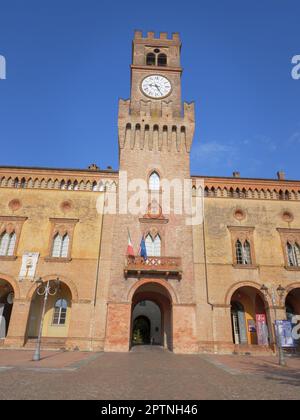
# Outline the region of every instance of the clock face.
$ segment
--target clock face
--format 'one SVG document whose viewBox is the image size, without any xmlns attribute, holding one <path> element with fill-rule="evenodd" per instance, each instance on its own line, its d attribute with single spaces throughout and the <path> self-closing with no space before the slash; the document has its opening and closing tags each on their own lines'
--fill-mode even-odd
<svg viewBox="0 0 300 420">
<path fill-rule="evenodd" d="M 159 75 L 153 75 L 146 77 L 143 81 L 141 86 L 142 90 L 142 91 L 145 95 L 155 99 L 159 99 L 163 98 L 167 96 L 171 93 L 172 88 L 171 83 L 167 78 Z"/>
</svg>

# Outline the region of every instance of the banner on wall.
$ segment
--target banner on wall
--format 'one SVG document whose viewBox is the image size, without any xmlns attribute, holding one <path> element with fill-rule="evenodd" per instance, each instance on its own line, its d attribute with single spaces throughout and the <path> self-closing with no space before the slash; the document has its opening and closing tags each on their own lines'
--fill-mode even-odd
<svg viewBox="0 0 300 420">
<path fill-rule="evenodd" d="M 280 344 L 281 347 L 286 348 L 294 348 L 295 346 L 295 342 L 294 342 L 292 330 L 293 330 L 293 326 L 291 322 L 286 320 L 276 320 L 275 322 L 275 326 L 277 334 Z"/>
<path fill-rule="evenodd" d="M 267 346 L 269 343 L 269 338 L 267 322 L 266 315 L 264 314 L 257 314 L 256 317 L 257 337 L 258 341 L 258 345 L 265 346 Z"/>
</svg>

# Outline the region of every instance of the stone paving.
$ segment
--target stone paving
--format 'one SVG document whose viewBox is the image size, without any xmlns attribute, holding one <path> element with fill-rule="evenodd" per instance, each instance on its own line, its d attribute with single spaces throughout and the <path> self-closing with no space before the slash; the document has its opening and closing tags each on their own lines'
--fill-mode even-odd
<svg viewBox="0 0 300 420">
<path fill-rule="evenodd" d="M 190 400 L 245 399 L 300 399 L 300 359 L 288 359 L 288 368 L 279 368 L 275 357 L 218 356 L 214 355 L 176 355 L 158 348 L 148 348 L 138 348 L 129 353 L 66 353 L 44 352 L 42 362 L 31 362 L 32 352 L 0 350 L 0 400 L 29 399 L 78 399 L 101 400 L 109 399 L 170 400 L 186 399 Z"/>
<path fill-rule="evenodd" d="M 93 355 L 93 353 L 87 352 L 81 352 L 41 351 L 41 360 L 37 362 L 32 361 L 32 359 L 34 352 L 33 350 L 8 350 L 0 349 L 0 368 L 9 367 L 18 367 L 30 369 L 40 368 L 55 369 L 67 368 L 82 362 L 90 359 Z"/>
</svg>

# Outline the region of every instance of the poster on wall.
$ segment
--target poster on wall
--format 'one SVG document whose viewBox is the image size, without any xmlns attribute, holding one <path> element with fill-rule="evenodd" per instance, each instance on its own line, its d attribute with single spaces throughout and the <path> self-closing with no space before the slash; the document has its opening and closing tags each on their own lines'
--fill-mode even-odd
<svg viewBox="0 0 300 420">
<path fill-rule="evenodd" d="M 251 333 L 256 333 L 256 325 L 254 320 L 250 319 L 247 321 L 248 327 L 248 332 Z"/>
<path fill-rule="evenodd" d="M 286 348 L 293 348 L 295 347 L 295 343 L 293 338 L 292 329 L 293 331 L 293 326 L 291 322 L 286 320 L 276 320 L 275 323 L 276 330 L 277 334 L 281 347 Z"/>
<path fill-rule="evenodd" d="M 257 314 L 256 317 L 257 335 L 258 345 L 265 346 L 267 346 L 269 343 L 269 337 L 267 324 L 266 315 L 264 314 Z"/>
</svg>

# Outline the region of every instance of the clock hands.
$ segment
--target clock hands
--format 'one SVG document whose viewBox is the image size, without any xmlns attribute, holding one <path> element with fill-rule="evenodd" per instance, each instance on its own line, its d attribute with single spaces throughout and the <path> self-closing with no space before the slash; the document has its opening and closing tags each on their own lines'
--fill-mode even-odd
<svg viewBox="0 0 300 420">
<path fill-rule="evenodd" d="M 161 91 L 159 86 L 155 84 L 155 86 L 160 93 L 162 95 L 163 95 Z"/>
<path fill-rule="evenodd" d="M 149 84 L 150 87 L 154 87 L 158 90 L 161 95 L 163 95 L 161 91 L 159 86 L 156 84 Z"/>
</svg>

